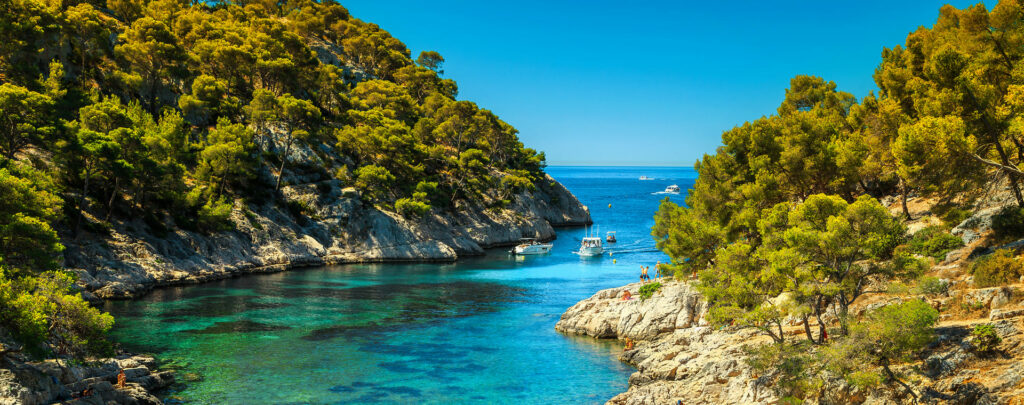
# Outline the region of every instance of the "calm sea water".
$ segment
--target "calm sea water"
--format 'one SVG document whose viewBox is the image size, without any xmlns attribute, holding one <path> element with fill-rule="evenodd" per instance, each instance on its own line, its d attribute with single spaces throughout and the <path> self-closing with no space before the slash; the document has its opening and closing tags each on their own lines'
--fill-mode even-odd
<svg viewBox="0 0 1024 405">
<path fill-rule="evenodd" d="M 657 194 L 671 183 L 688 190 L 697 175 L 690 168 L 610 167 L 551 167 L 547 170 L 589 207 L 601 234 L 616 230 L 619 242 L 609 247 L 614 256 L 585 259 L 569 253 L 580 245 L 585 229 L 561 229 L 550 255 L 521 258 L 510 257 L 505 249 L 492 251 L 485 257 L 464 259 L 454 264 L 378 264 L 334 266 L 239 278 L 194 286 L 160 289 L 138 301 L 106 303 L 106 309 L 116 316 L 115 338 L 129 350 L 154 354 L 183 368 L 178 379 L 188 373 L 195 381 L 168 395 L 169 400 L 196 404 L 331 403 L 514 403 L 519 404 L 600 403 L 626 389 L 631 368 L 615 359 L 621 344 L 559 334 L 552 328 L 564 310 L 597 291 L 638 280 L 640 264 L 649 265 L 666 257 L 655 249 L 649 233 L 659 201 L 666 196 L 681 204 L 682 195 Z M 656 180 L 638 181 L 643 174 Z"/>
</svg>

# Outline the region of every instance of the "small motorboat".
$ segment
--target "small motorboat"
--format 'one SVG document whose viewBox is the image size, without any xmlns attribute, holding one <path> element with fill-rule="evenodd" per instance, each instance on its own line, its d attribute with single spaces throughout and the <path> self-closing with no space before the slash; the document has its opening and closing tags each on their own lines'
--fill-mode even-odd
<svg viewBox="0 0 1024 405">
<path fill-rule="evenodd" d="M 640 176 L 639 180 L 643 181 L 648 180 L 652 180 L 654 179 L 645 175 L 641 175 L 643 176 Z"/>
<path fill-rule="evenodd" d="M 672 184 L 674 185 L 669 185 L 664 191 L 664 193 L 674 193 L 678 194 L 680 192 L 680 188 L 678 185 Z"/>
<path fill-rule="evenodd" d="M 616 236 L 616 232 L 612 231 L 608 232 L 606 238 L 606 242 L 611 243 L 616 243 L 617 241 Z"/>
<path fill-rule="evenodd" d="M 574 253 L 584 257 L 601 256 L 604 252 L 601 237 L 596 236 L 583 237 L 581 246 L 577 252 Z"/>
<path fill-rule="evenodd" d="M 522 238 L 519 245 L 515 246 L 512 252 L 517 255 L 537 255 L 549 253 L 553 245 L 541 243 L 532 238 Z"/>
</svg>

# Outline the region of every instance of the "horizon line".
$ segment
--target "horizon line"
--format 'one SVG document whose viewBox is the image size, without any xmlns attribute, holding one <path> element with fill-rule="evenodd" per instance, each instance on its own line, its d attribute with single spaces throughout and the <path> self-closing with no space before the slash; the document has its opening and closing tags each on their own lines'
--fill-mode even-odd
<svg viewBox="0 0 1024 405">
<path fill-rule="evenodd" d="M 546 167 L 631 167 L 668 168 L 686 168 L 693 169 L 693 165 L 683 165 L 661 164 L 622 164 L 610 163 L 606 164 L 592 163 L 549 163 Z"/>
</svg>

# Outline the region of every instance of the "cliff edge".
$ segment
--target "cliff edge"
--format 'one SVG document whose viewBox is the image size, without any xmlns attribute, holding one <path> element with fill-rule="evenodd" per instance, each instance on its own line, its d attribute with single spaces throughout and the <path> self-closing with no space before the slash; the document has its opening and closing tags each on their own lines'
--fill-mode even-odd
<svg viewBox="0 0 1024 405">
<path fill-rule="evenodd" d="M 117 219 L 103 232 L 65 238 L 65 266 L 78 275 L 80 284 L 97 297 L 107 299 L 134 298 L 158 286 L 208 281 L 242 274 L 279 271 L 295 267 L 361 262 L 454 261 L 460 256 L 479 255 L 487 248 L 512 245 L 525 236 L 544 240 L 555 239 L 555 227 L 591 224 L 589 210 L 561 184 L 547 176 L 536 184 L 536 189 L 512 195 L 507 205 L 499 208 L 458 201 L 455 209 L 443 211 L 435 209 L 422 217 L 409 219 L 364 202 L 354 190 L 341 188 L 336 180 L 310 181 L 282 188 L 285 202 L 275 205 L 236 204 L 231 215 L 235 230 L 210 234 L 170 227 L 159 232 L 140 218 Z M 281 207 L 302 206 L 301 213 Z"/>
</svg>

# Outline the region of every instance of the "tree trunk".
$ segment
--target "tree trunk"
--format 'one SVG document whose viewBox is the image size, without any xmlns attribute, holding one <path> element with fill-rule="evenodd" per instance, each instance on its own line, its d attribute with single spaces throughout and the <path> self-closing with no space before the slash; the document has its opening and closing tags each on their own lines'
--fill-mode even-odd
<svg viewBox="0 0 1024 405">
<path fill-rule="evenodd" d="M 887 358 L 883 358 L 881 361 L 881 365 L 886 374 L 888 378 L 902 386 L 913 398 L 915 403 L 917 403 L 918 397 L 914 391 L 908 385 L 898 378 L 894 374 L 889 367 L 889 363 Z"/>
<path fill-rule="evenodd" d="M 108 211 L 104 221 L 109 221 L 114 207 L 114 203 L 116 198 L 119 187 L 119 178 L 115 176 L 115 181 L 113 191 L 112 189 L 111 195 L 108 202 Z"/>
<path fill-rule="evenodd" d="M 903 213 L 907 220 L 911 220 L 911 216 L 908 209 L 907 202 L 908 193 L 906 183 L 904 179 L 900 175 L 899 180 L 899 184 L 901 196 L 901 201 L 902 209 Z"/>
<path fill-rule="evenodd" d="M 1006 173 L 1010 181 L 1012 190 L 1019 207 L 1024 207 L 1024 203 L 1016 176 L 1012 173 Z M 1001 144 L 997 141 L 994 145 L 1004 166 L 1011 166 L 1007 154 Z"/>
<path fill-rule="evenodd" d="M 821 306 L 822 302 L 821 298 L 819 297 L 816 303 L 815 308 L 815 317 L 818 322 L 819 332 L 819 336 L 817 342 L 819 344 L 823 344 L 825 335 L 825 323 L 823 323 Z M 814 342 L 813 338 L 811 342 Z"/>
<path fill-rule="evenodd" d="M 82 193 L 79 198 L 78 203 L 78 218 L 75 225 L 74 234 L 76 239 L 78 238 L 81 223 L 84 218 L 84 204 L 88 191 L 91 174 L 91 170 L 87 168 L 85 175 L 84 187 Z"/>
<path fill-rule="evenodd" d="M 808 315 L 804 315 L 803 318 L 804 329 L 806 336 L 809 341 L 813 343 L 815 342 L 809 325 L 809 321 L 810 319 Z"/>
<path fill-rule="evenodd" d="M 284 151 L 282 155 L 282 160 L 280 165 L 279 172 L 274 191 L 271 197 L 271 202 L 275 199 L 277 194 L 279 191 L 283 176 L 287 160 L 288 160 L 288 155 L 292 141 L 292 136 L 289 132 L 288 138 L 286 140 Z"/>
</svg>

